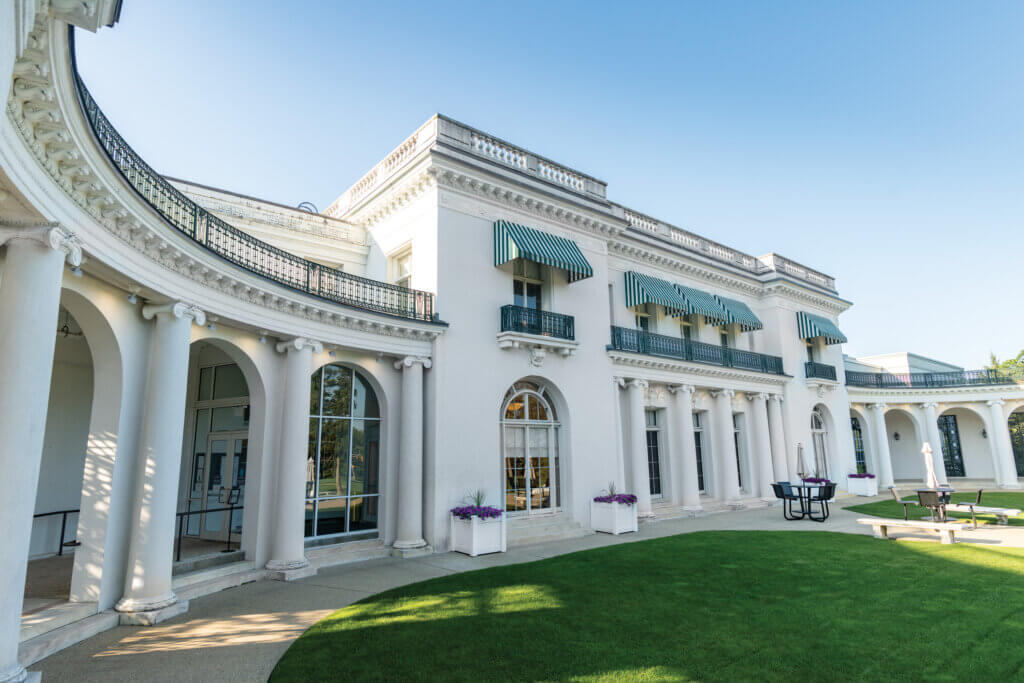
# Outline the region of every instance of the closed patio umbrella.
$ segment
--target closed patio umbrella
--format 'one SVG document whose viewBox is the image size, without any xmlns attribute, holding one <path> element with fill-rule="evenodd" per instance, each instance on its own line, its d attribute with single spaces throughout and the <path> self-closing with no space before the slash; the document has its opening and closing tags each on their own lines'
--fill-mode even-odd
<svg viewBox="0 0 1024 683">
<path fill-rule="evenodd" d="M 936 489 L 940 485 L 937 478 L 935 470 L 935 466 L 933 458 L 933 450 L 931 446 L 928 442 L 924 442 L 921 451 L 924 457 L 926 473 L 925 482 L 928 488 Z"/>
<path fill-rule="evenodd" d="M 803 469 L 804 473 L 804 476 L 809 477 L 817 476 L 813 463 L 809 460 L 802 443 L 798 443 L 797 448 L 797 452 L 798 462 Z"/>
</svg>

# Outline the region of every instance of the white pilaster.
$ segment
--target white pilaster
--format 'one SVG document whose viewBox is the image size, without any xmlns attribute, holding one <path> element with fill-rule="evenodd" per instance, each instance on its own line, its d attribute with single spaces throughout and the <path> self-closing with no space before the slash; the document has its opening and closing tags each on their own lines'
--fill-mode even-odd
<svg viewBox="0 0 1024 683">
<path fill-rule="evenodd" d="M 992 425 L 990 442 L 996 481 L 1000 488 L 1009 489 L 1021 489 L 1018 478 L 1010 441 L 1008 423 L 1003 407 L 1004 400 L 990 400 L 986 402 L 989 407 Z"/>
<path fill-rule="evenodd" d="M 734 390 L 718 390 L 711 393 L 714 403 L 716 434 L 714 448 L 717 463 L 715 488 L 723 502 L 727 504 L 737 503 L 740 499 L 739 476 L 735 443 L 732 404 Z"/>
<path fill-rule="evenodd" d="M 690 385 L 682 385 L 669 388 L 675 397 L 673 422 L 679 440 L 675 471 L 679 472 L 674 488 L 678 491 L 677 501 L 686 511 L 697 512 L 702 510 L 700 498 L 693 416 L 693 395 L 696 389 Z"/>
<path fill-rule="evenodd" d="M 32 228 L 0 227 L 0 245 L 8 244 L 0 292 L 0 502 L 0 527 L 3 531 L 3 551 L 0 555 L 0 658 L 0 682 L 24 681 L 28 675 L 18 662 L 18 640 L 34 507 L 44 438 L 64 264 L 66 258 L 75 268 L 81 263 L 81 248 L 74 235 L 60 227 L 46 225 Z"/>
<path fill-rule="evenodd" d="M 620 390 L 626 386 L 625 380 L 620 377 L 613 377 L 613 403 L 615 426 L 615 450 L 617 461 L 617 476 L 616 485 L 618 490 L 624 490 L 626 487 L 625 468 L 625 456 L 623 446 L 623 425 L 620 396 Z"/>
<path fill-rule="evenodd" d="M 785 431 L 782 407 L 783 398 L 781 394 L 772 394 L 769 398 L 767 411 L 768 415 L 772 462 L 776 481 L 788 481 L 790 477 L 789 473 Z"/>
<path fill-rule="evenodd" d="M 395 363 L 394 368 L 402 371 L 400 446 L 398 469 L 398 515 L 396 539 L 393 544 L 394 549 L 405 550 L 424 547 L 426 542 L 423 536 L 422 506 L 423 494 L 423 370 L 431 368 L 431 361 L 426 358 L 409 356 Z"/>
<path fill-rule="evenodd" d="M 937 410 L 938 404 L 934 402 L 927 402 L 922 405 L 924 416 L 926 435 L 926 440 L 929 441 L 932 447 L 932 457 L 938 482 L 942 485 L 947 485 L 948 481 L 944 459 L 941 435 L 938 428 L 937 415 Z"/>
<path fill-rule="evenodd" d="M 323 351 L 320 343 L 302 337 L 277 343 L 276 350 L 284 355 L 284 389 L 281 407 L 281 426 L 280 445 L 277 456 L 277 504 L 273 535 L 270 546 L 270 560 L 265 564 L 268 570 L 282 572 L 283 579 L 293 578 L 295 572 L 309 566 L 304 551 L 306 472 L 309 435 L 309 411 L 313 353 Z"/>
<path fill-rule="evenodd" d="M 894 478 L 885 420 L 885 412 L 887 405 L 883 403 L 875 403 L 869 405 L 872 418 L 872 430 L 874 437 L 875 455 L 876 465 L 878 469 L 877 475 L 879 479 L 879 488 L 883 490 L 894 485 Z"/>
<path fill-rule="evenodd" d="M 773 481 L 773 468 L 771 450 L 771 443 L 767 407 L 769 395 L 765 393 L 747 395 L 751 403 L 753 432 L 751 441 L 755 452 L 755 457 L 757 464 L 757 474 L 758 490 L 762 499 L 767 501 L 774 500 L 774 495 L 771 485 Z"/>
<path fill-rule="evenodd" d="M 186 401 L 190 331 L 193 320 L 200 325 L 205 324 L 205 314 L 199 308 L 180 302 L 143 306 L 144 319 L 156 321 L 151 335 L 138 460 L 138 467 L 124 595 L 114 608 L 121 613 L 156 613 L 178 601 L 171 584 L 176 509 Z M 155 623 L 160 617 L 142 616 L 140 623 Z"/>
<path fill-rule="evenodd" d="M 634 493 L 637 497 L 638 517 L 648 517 L 652 515 L 650 488 L 650 476 L 647 458 L 646 425 L 644 406 L 644 394 L 649 384 L 643 379 L 632 379 L 627 384 L 627 391 L 630 422 L 630 443 L 631 467 Z"/>
</svg>

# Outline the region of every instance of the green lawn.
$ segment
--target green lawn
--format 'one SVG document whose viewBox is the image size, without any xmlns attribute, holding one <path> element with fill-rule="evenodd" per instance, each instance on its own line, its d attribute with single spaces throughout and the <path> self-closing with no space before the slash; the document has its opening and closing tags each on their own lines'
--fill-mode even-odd
<svg viewBox="0 0 1024 683">
<path fill-rule="evenodd" d="M 883 501 L 847 506 L 845 509 L 878 517 L 904 519 L 904 506 L 891 499 Z M 984 491 L 982 498 L 982 506 L 1013 508 L 1024 510 L 1024 492 L 998 491 Z M 918 506 L 910 508 L 909 519 L 923 519 L 929 517 L 929 511 Z M 976 491 L 951 494 L 953 502 L 976 500 Z M 978 514 L 977 519 L 979 524 L 996 524 L 996 517 Z M 917 500 L 916 493 L 910 489 L 903 489 L 900 496 L 905 500 Z M 947 515 L 951 518 L 960 518 L 970 521 L 970 513 L 949 511 Z M 1018 526 L 1024 526 L 1024 516 L 1009 518 L 1008 524 Z"/>
<path fill-rule="evenodd" d="M 584 551 L 542 561 L 447 576 L 382 593 L 330 615 L 301 636 L 278 663 L 271 681 L 341 680 L 448 681 L 535 680 L 711 680 L 734 681 L 795 680 L 912 680 L 971 681 L 1020 679 L 1024 665 L 1024 549 L 914 542 L 886 542 L 863 536 L 799 530 L 795 532 L 701 532 Z"/>
</svg>

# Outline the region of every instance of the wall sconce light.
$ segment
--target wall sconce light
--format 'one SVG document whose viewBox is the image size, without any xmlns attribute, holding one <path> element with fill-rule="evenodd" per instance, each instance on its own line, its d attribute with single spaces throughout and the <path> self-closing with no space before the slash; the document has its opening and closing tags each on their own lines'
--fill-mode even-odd
<svg viewBox="0 0 1024 683">
<path fill-rule="evenodd" d="M 900 439 L 900 435 L 898 432 L 894 432 L 894 439 L 895 441 L 899 441 Z"/>
<path fill-rule="evenodd" d="M 987 439 L 988 436 L 987 431 L 984 427 L 981 431 L 981 434 L 984 439 Z"/>
</svg>

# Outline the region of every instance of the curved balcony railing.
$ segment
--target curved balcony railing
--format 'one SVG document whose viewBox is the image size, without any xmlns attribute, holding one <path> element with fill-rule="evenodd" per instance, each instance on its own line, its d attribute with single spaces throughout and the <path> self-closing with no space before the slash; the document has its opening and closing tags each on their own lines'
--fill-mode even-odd
<svg viewBox="0 0 1024 683">
<path fill-rule="evenodd" d="M 629 328 L 611 327 L 612 339 L 608 349 L 633 352 L 670 358 L 686 361 L 729 367 L 777 375 L 784 375 L 782 361 L 780 357 L 689 340 L 682 338 L 656 334 Z"/>
<path fill-rule="evenodd" d="M 83 110 L 97 140 L 113 164 L 143 200 L 176 229 L 220 257 L 250 272 L 303 293 L 343 305 L 399 317 L 430 322 L 436 321 L 433 294 L 357 276 L 304 259 L 253 237 L 218 218 L 192 201 L 143 161 L 114 128 L 100 109 L 83 82 L 74 63 L 73 28 L 69 32 L 73 74 Z"/>
<path fill-rule="evenodd" d="M 837 381 L 837 374 L 835 366 L 811 361 L 805 362 L 805 377 L 809 379 L 815 378 L 833 381 Z"/>
<path fill-rule="evenodd" d="M 1014 384 L 1024 379 L 1015 377 L 1003 371 L 989 369 L 951 372 L 895 374 L 887 373 L 853 372 L 846 372 L 846 385 L 856 387 L 879 388 L 935 388 L 978 385 Z"/>
<path fill-rule="evenodd" d="M 543 311 L 512 305 L 501 306 L 501 332 L 509 331 L 546 336 L 566 340 L 574 340 L 574 316 Z"/>
</svg>

